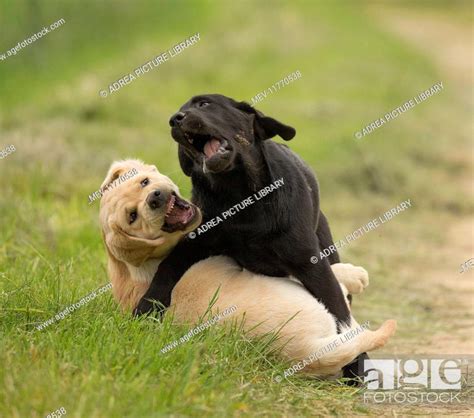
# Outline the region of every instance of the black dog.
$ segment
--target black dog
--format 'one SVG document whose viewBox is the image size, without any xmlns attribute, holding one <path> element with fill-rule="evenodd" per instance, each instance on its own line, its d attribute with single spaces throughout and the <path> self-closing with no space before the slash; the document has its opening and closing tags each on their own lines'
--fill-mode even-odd
<svg viewBox="0 0 474 418">
<path fill-rule="evenodd" d="M 291 140 L 296 134 L 294 129 L 272 118 L 265 116 L 245 102 L 238 102 L 221 95 L 203 95 L 194 97 L 181 108 L 170 120 L 173 138 L 179 143 L 179 159 L 183 171 L 192 178 L 193 190 L 192 202 L 202 209 L 204 221 L 215 218 L 234 205 L 278 179 L 283 179 L 284 185 L 211 230 L 194 240 L 187 239 L 180 243 L 160 266 L 148 291 L 137 307 L 136 314 L 147 312 L 154 307 L 149 300 L 156 300 L 169 307 L 172 287 L 192 264 L 213 254 L 227 254 L 250 271 L 271 276 L 295 276 L 318 299 L 339 322 L 350 324 L 350 314 L 339 285 L 329 265 L 340 261 L 337 253 L 319 260 L 320 250 L 330 246 L 333 242 L 327 221 L 319 208 L 319 188 L 311 169 L 295 154 L 285 146 L 268 139 L 278 135 L 285 140 Z M 310 261 L 313 256 L 319 257 L 315 265 Z"/>
<path fill-rule="evenodd" d="M 313 264 L 310 259 L 319 256 L 321 249 L 328 248 L 333 242 L 328 223 L 319 206 L 319 188 L 311 169 L 295 154 L 286 147 L 269 139 L 277 135 L 286 140 L 292 139 L 296 133 L 294 129 L 270 117 L 265 116 L 245 102 L 238 102 L 224 96 L 212 94 L 193 97 L 170 120 L 172 135 L 179 145 L 179 160 L 184 173 L 192 178 L 193 190 L 192 200 L 203 211 L 203 223 L 218 216 L 250 195 L 281 178 L 285 186 L 269 194 L 263 199 L 193 240 L 187 238 L 181 241 L 161 264 L 148 290 L 135 310 L 135 314 L 147 313 L 154 309 L 156 301 L 165 307 L 170 305 L 172 288 L 191 265 L 211 255 L 222 254 L 229 255 L 250 271 L 273 276 L 295 276 L 335 317 L 339 323 L 350 323 L 350 314 L 339 285 L 329 265 L 340 262 L 337 251 Z M 368 356 L 364 352 L 351 364 L 344 367 L 344 377 L 360 376 L 359 363 Z M 349 385 L 357 384 L 357 380 L 349 380 Z"/>
</svg>

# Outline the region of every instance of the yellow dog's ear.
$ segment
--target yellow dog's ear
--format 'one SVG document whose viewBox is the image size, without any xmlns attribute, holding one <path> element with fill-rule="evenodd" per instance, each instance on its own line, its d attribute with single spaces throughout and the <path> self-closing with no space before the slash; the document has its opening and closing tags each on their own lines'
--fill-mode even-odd
<svg viewBox="0 0 474 418">
<path fill-rule="evenodd" d="M 140 160 L 134 159 L 127 159 L 127 160 L 114 161 L 109 169 L 107 174 L 101 186 L 101 190 L 102 190 L 119 178 L 122 175 L 126 173 L 131 171 L 144 172 L 151 171 L 158 172 L 156 166 L 152 165 L 148 165 Z"/>
<path fill-rule="evenodd" d="M 139 267 L 153 255 L 157 248 L 165 243 L 165 238 L 161 237 L 154 239 L 148 239 L 132 236 L 128 234 L 119 227 L 114 224 L 111 229 L 105 234 L 105 242 L 108 249 L 113 256 L 119 260 L 133 265 L 134 266 Z"/>
</svg>

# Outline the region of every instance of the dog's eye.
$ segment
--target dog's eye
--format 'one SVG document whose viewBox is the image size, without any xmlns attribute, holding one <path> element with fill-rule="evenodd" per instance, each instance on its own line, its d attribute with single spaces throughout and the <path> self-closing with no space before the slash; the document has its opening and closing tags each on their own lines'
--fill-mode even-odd
<svg viewBox="0 0 474 418">
<path fill-rule="evenodd" d="M 205 107 L 209 105 L 211 103 L 204 101 L 202 101 L 198 103 L 198 107 Z"/>
<path fill-rule="evenodd" d="M 141 181 L 141 185 L 142 187 L 146 187 L 149 183 L 149 179 L 147 178 L 145 178 L 145 179 Z"/>
<path fill-rule="evenodd" d="M 136 221 L 137 217 L 138 219 L 138 215 L 137 211 L 132 211 L 129 215 L 129 224 L 131 224 Z"/>
</svg>

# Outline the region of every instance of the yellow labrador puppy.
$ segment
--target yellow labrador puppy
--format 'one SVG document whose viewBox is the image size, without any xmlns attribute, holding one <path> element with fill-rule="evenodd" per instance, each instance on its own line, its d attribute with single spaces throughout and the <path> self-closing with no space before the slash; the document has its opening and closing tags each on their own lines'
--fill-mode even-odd
<svg viewBox="0 0 474 418">
<path fill-rule="evenodd" d="M 218 297 L 211 311 L 222 312 L 235 305 L 233 313 L 222 319 L 221 323 L 236 319 L 243 320 L 244 328 L 250 336 L 256 336 L 279 330 L 278 344 L 285 359 L 295 363 L 307 360 L 301 370 L 319 376 L 333 376 L 360 354 L 382 347 L 395 332 L 396 324 L 394 320 L 387 321 L 376 331 L 361 329 L 353 317 L 351 328 L 342 329 L 345 340 L 338 333 L 335 319 L 296 279 L 261 276 L 243 269 L 227 256 L 215 256 L 199 262 L 190 268 L 180 280 L 172 292 L 171 308 L 175 321 L 187 324 L 197 323 L 207 311 L 211 300 L 218 290 Z M 145 164 L 137 160 L 126 160 L 113 163 L 102 185 L 106 190 L 101 198 L 100 221 L 108 257 L 108 270 L 115 298 L 124 309 L 133 309 L 146 291 L 159 265 L 183 236 L 198 226 L 201 220 L 200 210 L 194 205 L 181 198 L 177 186 L 167 177 L 159 173 L 155 166 Z M 341 263 L 331 266 L 345 295 L 360 293 L 368 283 L 368 276 L 364 268 Z M 117 179 L 132 170 L 137 175 L 117 185 Z M 314 355 L 325 351 L 324 356 Z"/>
</svg>

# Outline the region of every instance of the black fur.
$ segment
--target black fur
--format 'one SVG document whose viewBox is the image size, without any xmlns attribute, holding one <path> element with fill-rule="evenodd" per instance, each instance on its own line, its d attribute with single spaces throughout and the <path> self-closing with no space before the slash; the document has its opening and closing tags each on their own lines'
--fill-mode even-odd
<svg viewBox="0 0 474 418">
<path fill-rule="evenodd" d="M 257 111 L 245 102 L 238 102 L 221 95 L 194 96 L 171 120 L 173 137 L 179 144 L 179 159 L 184 172 L 192 177 L 193 191 L 192 201 L 203 210 L 204 222 L 220 215 L 234 205 L 278 179 L 283 178 L 284 185 L 249 207 L 230 218 L 200 237 L 199 252 L 204 253 L 201 246 L 206 245 L 210 254 L 228 254 L 244 267 L 254 272 L 274 276 L 295 276 L 336 318 L 341 323 L 349 323 L 350 315 L 340 287 L 330 267 L 330 262 L 338 262 L 338 254 L 333 254 L 331 260 L 319 258 L 320 250 L 332 244 L 332 239 L 327 221 L 320 210 L 318 184 L 310 168 L 295 154 L 285 146 L 267 139 L 277 135 L 288 141 L 296 134 L 294 129 Z M 193 265 L 195 257 L 189 258 L 189 253 L 178 257 L 175 250 L 172 257 L 181 267 L 177 268 L 178 275 L 170 279 L 169 262 L 162 263 L 145 298 L 157 299 L 169 303 L 170 290 L 161 295 L 156 293 L 158 286 L 163 290 L 163 283 L 176 283 L 186 265 Z M 205 142 L 214 137 L 227 145 L 228 152 L 207 159 L 203 152 Z M 149 310 L 150 303 L 138 304 L 137 313 Z M 312 256 L 318 257 L 318 263 L 314 264 L 310 262 Z M 205 160 L 207 172 L 202 171 Z"/>
<path fill-rule="evenodd" d="M 277 134 L 285 140 L 291 140 L 296 133 L 294 129 L 272 118 L 265 116 L 245 102 L 238 102 L 224 96 L 212 94 L 194 97 L 181 107 L 180 111 L 171 118 L 172 135 L 179 145 L 178 155 L 183 172 L 192 178 L 192 201 L 203 211 L 203 223 L 218 216 L 231 207 L 282 177 L 285 185 L 193 240 L 187 239 L 175 248 L 169 257 L 161 264 L 149 290 L 136 308 L 135 314 L 148 313 L 153 307 L 152 300 L 156 300 L 169 307 L 172 287 L 192 264 L 210 255 L 222 254 L 230 256 L 250 271 L 271 276 L 295 276 L 334 316 L 339 323 L 350 324 L 350 315 L 343 294 L 330 266 L 340 260 L 336 251 L 327 258 L 320 259 L 320 250 L 329 247 L 333 242 L 328 223 L 319 206 L 319 186 L 310 168 L 295 154 L 285 146 L 269 140 Z M 204 152 L 204 145 L 212 138 L 219 140 L 225 151 L 208 158 Z M 344 376 L 352 376 L 354 370 L 346 370 Z M 316 264 L 311 263 L 312 255 L 319 259 Z"/>
</svg>

